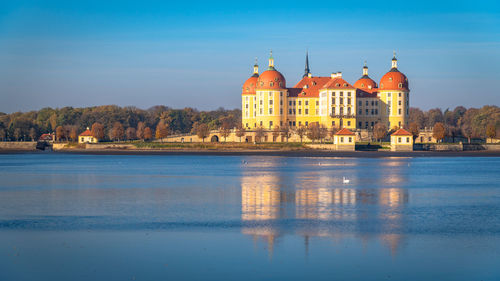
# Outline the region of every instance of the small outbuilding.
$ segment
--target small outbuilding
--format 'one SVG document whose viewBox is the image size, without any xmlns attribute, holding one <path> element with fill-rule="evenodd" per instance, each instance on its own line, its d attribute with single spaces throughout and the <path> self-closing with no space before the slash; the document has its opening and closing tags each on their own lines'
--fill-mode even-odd
<svg viewBox="0 0 500 281">
<path fill-rule="evenodd" d="M 98 141 L 99 140 L 95 137 L 93 135 L 89 128 L 87 127 L 86 131 L 85 131 L 78 136 L 78 142 L 81 143 L 97 143 Z"/>
<path fill-rule="evenodd" d="M 391 151 L 413 151 L 413 135 L 409 132 L 404 129 L 399 129 L 391 135 Z"/>
<path fill-rule="evenodd" d="M 334 149 L 340 151 L 354 151 L 355 149 L 355 134 L 348 129 L 347 128 L 343 128 L 336 133 L 334 135 Z"/>
</svg>

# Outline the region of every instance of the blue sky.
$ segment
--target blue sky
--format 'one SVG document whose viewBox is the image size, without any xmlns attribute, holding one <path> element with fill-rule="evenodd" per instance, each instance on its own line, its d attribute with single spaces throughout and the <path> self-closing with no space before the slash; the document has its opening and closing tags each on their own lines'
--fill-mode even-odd
<svg viewBox="0 0 500 281">
<path fill-rule="evenodd" d="M 241 85 L 251 74 L 255 57 L 259 58 L 261 70 L 265 69 L 270 48 L 272 48 L 277 69 L 285 75 L 289 87 L 293 86 L 303 74 L 305 50 L 309 50 L 312 75 L 328 76 L 333 71 L 342 71 L 345 78 L 353 84 L 361 75 L 363 60 L 368 62 L 370 76 L 378 82 L 389 69 L 393 50 L 397 51 L 399 69 L 409 77 L 411 92 L 411 105 L 427 109 L 437 107 L 446 108 L 461 105 L 478 107 L 487 104 L 500 104 L 500 89 L 497 85 L 500 78 L 500 4 L 493 1 L 420 1 L 413 3 L 402 1 L 312 1 L 193 2 L 140 1 L 3 1 L 0 10 L 0 112 L 26 111 L 46 107 L 85 106 L 109 104 L 132 105 L 142 108 L 162 104 L 176 108 L 193 107 L 200 109 L 240 108 Z"/>
</svg>

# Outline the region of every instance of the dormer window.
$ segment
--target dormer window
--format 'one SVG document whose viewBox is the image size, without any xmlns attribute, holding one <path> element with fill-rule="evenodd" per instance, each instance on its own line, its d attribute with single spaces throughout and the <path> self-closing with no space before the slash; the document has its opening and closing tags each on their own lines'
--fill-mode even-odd
<svg viewBox="0 0 500 281">
<path fill-rule="evenodd" d="M 361 87 L 364 87 L 366 85 L 362 84 L 361 83 Z"/>
<path fill-rule="evenodd" d="M 260 86 L 264 86 L 264 82 L 262 82 L 261 81 Z"/>
<path fill-rule="evenodd" d="M 337 87 L 340 87 L 340 84 L 338 83 L 337 82 L 335 86 Z"/>
<path fill-rule="evenodd" d="M 307 83 L 306 85 L 303 86 L 304 89 L 307 89 L 308 87 Z"/>
<path fill-rule="evenodd" d="M 272 82 L 270 82 L 270 87 L 273 87 L 274 85 L 274 83 Z"/>
<path fill-rule="evenodd" d="M 347 87 L 347 84 L 345 83 L 342 85 L 345 87 Z"/>
<path fill-rule="evenodd" d="M 314 85 L 316 85 L 316 82 L 314 81 L 311 83 Z"/>
<path fill-rule="evenodd" d="M 384 88 L 384 84 L 382 82 L 380 85 L 381 88 Z"/>
<path fill-rule="evenodd" d="M 392 77 L 389 77 L 389 81 L 392 81 L 393 80 Z"/>
<path fill-rule="evenodd" d="M 278 80 L 277 76 L 274 80 L 275 81 L 277 82 Z"/>
<path fill-rule="evenodd" d="M 403 86 L 402 82 L 401 84 L 400 82 L 398 85 L 399 88 L 402 88 Z"/>
<path fill-rule="evenodd" d="M 279 85 L 281 88 L 282 86 L 282 82 L 280 80 Z"/>
</svg>

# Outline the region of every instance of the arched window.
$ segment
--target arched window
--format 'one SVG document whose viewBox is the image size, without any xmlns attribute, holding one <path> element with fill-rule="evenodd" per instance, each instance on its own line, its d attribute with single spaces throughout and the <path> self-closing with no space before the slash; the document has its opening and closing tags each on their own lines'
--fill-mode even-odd
<svg viewBox="0 0 500 281">
<path fill-rule="evenodd" d="M 399 88 L 402 88 L 403 86 L 402 82 L 401 84 L 400 82 L 398 85 Z"/>
</svg>

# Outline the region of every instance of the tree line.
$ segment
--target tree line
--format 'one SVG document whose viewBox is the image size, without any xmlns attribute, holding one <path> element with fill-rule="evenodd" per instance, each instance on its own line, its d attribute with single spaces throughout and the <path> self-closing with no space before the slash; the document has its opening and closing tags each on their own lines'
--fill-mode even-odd
<svg viewBox="0 0 500 281">
<path fill-rule="evenodd" d="M 241 123 L 241 109 L 228 110 L 223 108 L 210 111 L 201 111 L 192 108 L 174 109 L 162 105 L 154 106 L 146 110 L 135 107 L 122 107 L 114 105 L 101 106 L 78 108 L 69 107 L 57 108 L 44 108 L 38 111 L 18 112 L 7 114 L 0 112 L 0 140 L 18 141 L 23 140 L 35 140 L 45 133 L 55 133 L 58 140 L 69 140 L 76 141 L 79 134 L 85 131 L 87 127 L 91 129 L 95 136 L 101 140 L 118 140 L 151 139 L 155 137 L 164 137 L 170 134 L 190 133 L 194 127 L 203 124 L 209 129 L 219 129 L 223 122 L 234 127 Z"/>
</svg>

